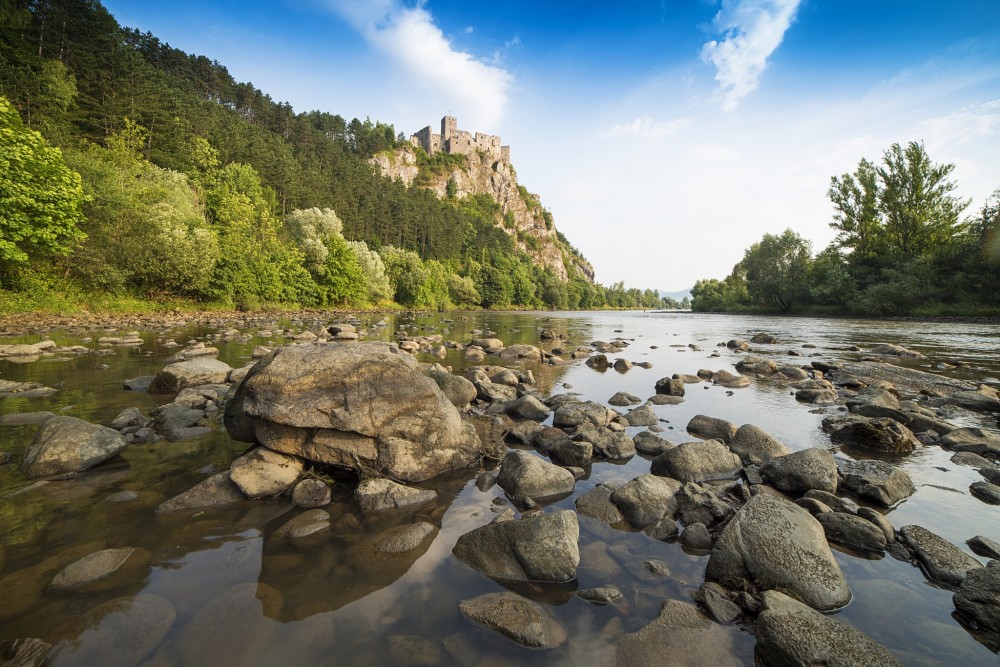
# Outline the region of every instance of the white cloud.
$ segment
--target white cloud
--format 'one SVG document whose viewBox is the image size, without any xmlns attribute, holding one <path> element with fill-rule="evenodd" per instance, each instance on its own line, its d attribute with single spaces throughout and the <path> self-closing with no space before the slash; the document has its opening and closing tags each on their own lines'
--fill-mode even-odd
<svg viewBox="0 0 1000 667">
<path fill-rule="evenodd" d="M 502 68 L 476 59 L 472 54 L 454 49 L 423 4 L 408 6 L 400 0 L 327 0 L 326 4 L 346 20 L 373 46 L 387 56 L 419 84 L 442 98 L 450 111 L 461 118 L 463 126 L 486 130 L 493 128 L 502 116 L 514 77 Z"/>
<path fill-rule="evenodd" d="M 964 107 L 946 115 L 928 119 L 919 125 L 919 134 L 929 146 L 947 147 L 952 144 L 965 144 L 971 141 L 991 136 L 1000 131 L 1000 98 L 982 103 Z"/>
<path fill-rule="evenodd" d="M 735 108 L 739 100 L 755 90 L 766 67 L 768 58 L 779 46 L 795 15 L 800 0 L 723 0 L 722 7 L 712 21 L 713 28 L 722 35 L 721 40 L 712 40 L 703 45 L 700 53 L 702 60 L 716 67 L 715 79 L 719 82 L 722 90 L 724 109 L 731 110 Z"/>
<path fill-rule="evenodd" d="M 614 125 L 605 132 L 605 136 L 613 138 L 629 136 L 637 136 L 647 139 L 660 138 L 672 135 L 694 123 L 694 118 L 684 117 L 666 121 L 655 121 L 649 116 L 641 116 L 635 118 L 632 122 Z"/>
</svg>

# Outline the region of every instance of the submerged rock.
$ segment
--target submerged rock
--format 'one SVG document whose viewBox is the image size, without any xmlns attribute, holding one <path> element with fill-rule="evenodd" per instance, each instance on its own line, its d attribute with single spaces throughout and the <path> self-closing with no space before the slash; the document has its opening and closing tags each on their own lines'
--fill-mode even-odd
<svg viewBox="0 0 1000 667">
<path fill-rule="evenodd" d="M 693 605 L 674 600 L 669 600 L 663 603 L 658 617 L 640 630 L 623 636 L 616 645 L 617 665 L 624 667 L 656 666 L 677 667 L 688 665 L 710 665 L 717 667 L 744 665 L 744 660 L 735 654 L 734 630 L 717 624 Z"/>
<path fill-rule="evenodd" d="M 433 500 L 437 495 L 436 491 L 408 487 L 398 484 L 387 479 L 372 479 L 362 481 L 355 490 L 354 498 L 364 512 L 369 513 L 381 512 L 385 510 L 403 508 Z"/>
<path fill-rule="evenodd" d="M 566 639 L 566 631 L 555 621 L 551 618 L 542 606 L 510 592 L 499 592 L 486 594 L 461 602 L 459 606 L 461 613 L 466 617 L 504 636 L 521 645 L 536 648 L 554 648 L 562 644 Z"/>
<path fill-rule="evenodd" d="M 141 594 L 134 596 L 117 598 L 101 604 L 87 612 L 74 626 L 76 640 L 64 643 L 58 646 L 52 664 L 97 665 L 134 665 L 143 664 L 143 659 L 150 655 L 173 628 L 176 618 L 176 610 L 170 601 L 158 595 Z"/>
<path fill-rule="evenodd" d="M 841 667 L 901 667 L 902 663 L 878 643 L 853 627 L 822 614 L 778 591 L 767 591 L 762 596 L 763 609 L 754 623 L 757 637 L 756 654 L 762 664 L 809 667 L 816 665 L 827 665 Z"/>
<path fill-rule="evenodd" d="M 204 480 L 190 489 L 162 503 L 156 508 L 156 512 L 167 512 L 207 507 L 233 502 L 242 501 L 246 499 L 240 490 L 231 480 L 229 470 L 216 474 Z"/>
<path fill-rule="evenodd" d="M 61 570 L 53 579 L 49 585 L 50 589 L 57 590 L 66 589 L 84 585 L 111 575 L 134 553 L 135 549 L 131 548 L 122 548 L 120 549 L 108 549 L 92 553 L 72 563 Z"/>
</svg>

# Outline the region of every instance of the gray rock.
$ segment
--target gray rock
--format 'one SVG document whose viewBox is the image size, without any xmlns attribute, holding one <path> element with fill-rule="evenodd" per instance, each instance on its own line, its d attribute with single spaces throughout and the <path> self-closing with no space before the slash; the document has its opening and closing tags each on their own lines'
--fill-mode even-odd
<svg viewBox="0 0 1000 667">
<path fill-rule="evenodd" d="M 295 483 L 304 470 L 304 464 L 300 459 L 273 451 L 263 447 L 259 447 L 234 460 L 230 468 L 230 479 L 248 499 L 255 499 L 275 497 L 283 493 Z"/>
<path fill-rule="evenodd" d="M 911 431 L 897 421 L 887 418 L 858 418 L 844 422 L 842 426 L 831 433 L 831 439 L 835 442 L 892 454 L 908 454 L 921 445 Z"/>
<path fill-rule="evenodd" d="M 673 447 L 672 443 L 650 431 L 644 431 L 633 436 L 633 442 L 637 452 L 650 456 L 656 456 Z"/>
<path fill-rule="evenodd" d="M 778 591 L 767 591 L 762 595 L 763 609 L 755 623 L 757 639 L 756 654 L 763 664 L 793 667 L 810 667 L 816 665 L 827 665 L 841 667 L 901 667 L 902 663 L 883 647 L 855 628 L 818 612 Z"/>
<path fill-rule="evenodd" d="M 976 536 L 966 541 L 972 551 L 978 555 L 991 559 L 1000 559 L 1000 544 L 989 538 L 982 536 Z"/>
<path fill-rule="evenodd" d="M 175 648 L 178 664 L 186 665 L 203 664 L 248 664 L 257 660 L 270 641 L 277 625 L 272 619 L 279 618 L 284 601 L 280 592 L 267 584 L 254 581 L 236 585 L 215 595 L 197 609 L 178 633 Z"/>
<path fill-rule="evenodd" d="M 789 451 L 786 446 L 774 437 L 753 424 L 746 424 L 737 429 L 728 445 L 730 449 L 740 457 L 744 464 L 755 464 L 759 465 L 767 462 L 776 457 L 786 455 Z"/>
<path fill-rule="evenodd" d="M 679 397 L 683 397 L 686 391 L 684 381 L 679 378 L 674 378 L 664 377 L 657 381 L 655 385 L 655 390 L 656 394 Z"/>
<path fill-rule="evenodd" d="M 747 377 L 740 375 L 735 375 L 725 370 L 719 370 L 712 374 L 710 379 L 713 384 L 732 389 L 739 388 L 744 388 L 750 386 L 750 381 Z"/>
<path fill-rule="evenodd" d="M 720 499 L 711 485 L 692 482 L 687 482 L 678 490 L 675 496 L 677 503 L 676 517 L 685 525 L 699 523 L 712 527 L 719 525 L 733 515 L 735 510 L 731 505 Z"/>
<path fill-rule="evenodd" d="M 748 374 L 767 376 L 773 375 L 777 370 L 778 364 L 773 360 L 756 357 L 748 357 L 739 361 L 735 366 L 736 370 L 741 373 Z"/>
<path fill-rule="evenodd" d="M 551 414 L 551 410 L 547 406 L 530 394 L 525 394 L 508 405 L 506 411 L 513 416 L 519 417 L 536 421 L 544 421 Z"/>
<path fill-rule="evenodd" d="M 375 552 L 382 554 L 393 555 L 403 554 L 419 548 L 437 535 L 438 531 L 437 527 L 427 522 L 422 521 L 416 523 L 393 527 L 371 539 L 371 546 Z"/>
<path fill-rule="evenodd" d="M 331 527 L 330 516 L 326 510 L 320 509 L 313 509 L 301 513 L 281 525 L 275 532 L 275 537 L 287 537 L 297 546 L 301 548 L 314 548 L 327 541 Z"/>
<path fill-rule="evenodd" d="M 8 413 L 4 415 L 0 415 L 0 426 L 40 425 L 55 415 L 48 411 L 38 411 L 36 412 Z"/>
<path fill-rule="evenodd" d="M 982 455 L 1000 456 L 1000 435 L 980 428 L 960 428 L 952 431 L 941 438 L 941 444 L 948 447 L 957 452 L 967 452 Z"/>
<path fill-rule="evenodd" d="M 604 354 L 597 354 L 588 358 L 585 362 L 587 366 L 601 372 L 605 371 L 611 366 L 608 357 Z"/>
<path fill-rule="evenodd" d="M 148 420 L 136 407 L 131 407 L 123 410 L 109 425 L 110 428 L 120 431 L 131 426 L 144 426 L 148 425 Z"/>
<path fill-rule="evenodd" d="M 713 542 L 712 537 L 707 528 L 704 524 L 695 522 L 685 527 L 680 536 L 680 541 L 683 546 L 690 550 L 700 552 L 709 552 L 712 548 Z"/>
<path fill-rule="evenodd" d="M 574 441 L 567 438 L 548 448 L 549 456 L 568 466 L 584 466 L 590 463 L 593 455 L 593 446 L 590 442 L 582 441 Z"/>
<path fill-rule="evenodd" d="M 696 601 L 703 605 L 708 612 L 717 623 L 726 624 L 734 622 L 742 613 L 741 608 L 729 599 L 727 591 L 717 584 L 710 582 L 705 582 L 693 595 Z"/>
<path fill-rule="evenodd" d="M 531 361 L 539 361 L 542 357 L 542 352 L 535 346 L 527 344 L 518 344 L 505 347 L 500 354 L 501 358 L 512 360 L 519 359 Z"/>
<path fill-rule="evenodd" d="M 761 468 L 761 475 L 776 488 L 786 493 L 803 496 L 808 490 L 817 489 L 832 493 L 836 492 L 838 483 L 838 469 L 832 454 L 827 450 L 819 448 L 810 448 L 772 459 Z"/>
<path fill-rule="evenodd" d="M 736 425 L 728 421 L 722 419 L 701 415 L 696 415 L 689 422 L 686 428 L 689 433 L 697 437 L 705 439 L 715 439 L 727 443 L 731 442 L 737 431 Z"/>
<path fill-rule="evenodd" d="M 604 484 L 599 484 L 595 488 L 576 499 L 575 504 L 578 513 L 596 519 L 612 524 L 618 524 L 625 519 L 618 508 L 610 499 L 614 488 Z"/>
<path fill-rule="evenodd" d="M 635 395 L 627 392 L 617 392 L 607 401 L 611 406 L 624 407 L 630 405 L 635 405 L 641 403 L 642 399 Z"/>
<path fill-rule="evenodd" d="M 553 417 L 553 426 L 560 428 L 571 428 L 586 424 L 601 427 L 607 426 L 617 414 L 600 404 L 592 401 L 582 402 L 575 401 L 569 403 L 565 403 L 556 408 Z"/>
<path fill-rule="evenodd" d="M 628 412 L 625 417 L 629 425 L 634 427 L 641 426 L 652 426 L 658 423 L 659 419 L 653 410 L 652 406 L 647 404 L 636 408 Z"/>
<path fill-rule="evenodd" d="M 626 433 L 607 430 L 597 431 L 591 430 L 578 432 L 574 439 L 580 438 L 592 442 L 594 454 L 613 461 L 622 460 L 630 458 L 636 454 L 634 442 Z"/>
<path fill-rule="evenodd" d="M 879 512 L 867 507 L 862 507 L 857 510 L 857 516 L 870 522 L 881 530 L 885 538 L 887 546 L 892 544 L 896 539 L 896 532 L 893 526 L 885 516 Z"/>
<path fill-rule="evenodd" d="M 122 666 L 143 664 L 143 660 L 152 653 L 172 629 L 176 619 L 176 610 L 170 601 L 158 595 L 143 594 L 110 600 L 94 607 L 73 624 L 72 635 L 76 639 L 60 644 L 51 664 Z"/>
<path fill-rule="evenodd" d="M 533 445 L 537 435 L 547 428 L 536 422 L 528 420 L 517 422 L 511 426 L 507 434 L 510 439 L 516 442 L 528 445 Z M 552 429 L 557 431 L 559 429 Z"/>
<path fill-rule="evenodd" d="M 885 534 L 878 526 L 858 516 L 839 512 L 830 512 L 817 515 L 816 518 L 823 527 L 828 541 L 832 543 L 859 551 L 877 553 L 883 552 L 886 548 L 887 543 Z"/>
<path fill-rule="evenodd" d="M 428 370 L 424 373 L 434 381 L 452 404 L 459 410 L 465 410 L 471 401 L 477 397 L 477 390 L 474 384 L 465 378 L 445 371 Z"/>
<path fill-rule="evenodd" d="M 1000 632 L 1000 561 L 992 560 L 984 567 L 969 569 L 953 599 L 956 609 L 964 616 L 973 621 L 979 626 L 994 632 Z"/>
<path fill-rule="evenodd" d="M 863 499 L 886 507 L 890 507 L 913 494 L 916 490 L 907 473 L 885 462 L 876 460 L 848 461 L 840 460 L 838 464 L 841 476 L 841 488 Z"/>
<path fill-rule="evenodd" d="M 992 467 L 993 463 L 980 455 L 969 452 L 956 452 L 950 459 L 951 462 L 957 465 L 967 466 L 976 468 L 983 467 Z"/>
<path fill-rule="evenodd" d="M 313 478 L 306 478 L 295 484 L 292 494 L 292 499 L 294 504 L 305 509 L 312 509 L 328 505 L 331 501 L 332 493 L 329 485 L 321 480 Z"/>
<path fill-rule="evenodd" d="M 203 410 L 191 408 L 176 404 L 169 404 L 157 410 L 154 420 L 155 427 L 161 431 L 167 431 L 191 427 L 197 425 L 199 421 L 205 417 L 205 413 Z"/>
<path fill-rule="evenodd" d="M 201 508 L 245 500 L 246 498 L 235 484 L 231 481 L 228 470 L 207 478 L 190 489 L 160 504 L 157 508 L 156 512 L 167 512 Z"/>
<path fill-rule="evenodd" d="M 734 638 L 737 631 L 717 624 L 692 605 L 674 600 L 669 600 L 663 603 L 658 617 L 640 630 L 624 635 L 616 644 L 616 664 L 621 667 L 680 667 L 686 665 L 711 665 L 715 667 L 743 666 L 746 660 L 737 654 Z"/>
<path fill-rule="evenodd" d="M 224 383 L 232 369 L 229 365 L 209 356 L 200 356 L 169 364 L 162 369 L 154 378 L 146 391 L 152 393 L 174 393 L 188 387 L 194 387 L 199 385 Z"/>
<path fill-rule="evenodd" d="M 148 375 L 122 380 L 122 388 L 129 391 L 147 391 L 156 376 L 153 375 Z"/>
<path fill-rule="evenodd" d="M 754 496 L 741 508 L 721 532 L 712 551 L 706 571 L 706 579 L 717 582 L 731 590 L 780 590 L 789 592 L 816 609 L 827 611 L 842 607 L 851 599 L 851 592 L 841 571 L 829 548 L 822 526 L 806 511 L 787 501 L 767 493 Z"/>
<path fill-rule="evenodd" d="M 521 645 L 536 648 L 554 648 L 562 644 L 566 638 L 566 631 L 549 616 L 543 607 L 511 592 L 499 592 L 486 594 L 461 602 L 459 606 L 461 613 L 466 617 L 504 636 Z"/>
<path fill-rule="evenodd" d="M 833 511 L 851 514 L 857 514 L 859 507 L 854 501 L 834 495 L 835 494 L 822 490 L 814 489 L 805 493 L 803 497 L 817 500 L 830 507 Z"/>
<path fill-rule="evenodd" d="M 518 520 L 487 524 L 459 537 L 453 552 L 459 559 L 490 577 L 507 580 L 565 582 L 575 578 L 580 559 L 579 544 L 579 528 L 575 512 L 567 509 L 555 512 L 525 516 Z"/>
<path fill-rule="evenodd" d="M 270 449 L 320 463 L 353 469 L 368 468 L 402 481 L 421 481 L 479 459 L 481 444 L 473 426 L 463 419 L 435 382 L 419 371 L 412 357 L 387 344 L 363 342 L 349 343 L 292 346 L 279 349 L 253 367 L 226 405 L 225 424 L 231 438 L 242 441 L 256 441 Z"/>
<path fill-rule="evenodd" d="M 815 387 L 809 387 L 796 390 L 795 397 L 797 401 L 804 403 L 819 405 L 830 405 L 836 403 L 838 399 L 838 395 L 837 391 L 831 388 Z"/>
<path fill-rule="evenodd" d="M 389 652 L 392 664 L 402 667 L 434 667 L 442 663 L 443 656 L 438 646 L 426 639 L 415 635 L 394 635 L 388 638 Z"/>
<path fill-rule="evenodd" d="M 133 548 L 128 547 L 117 549 L 107 549 L 89 554 L 67 566 L 57 573 L 49 585 L 49 589 L 60 590 L 80 586 L 101 579 L 114 573 L 135 552 Z"/>
<path fill-rule="evenodd" d="M 996 505 L 1000 503 L 1000 486 L 987 481 L 978 481 L 971 484 L 969 488 L 972 495 L 987 503 Z"/>
<path fill-rule="evenodd" d="M 733 478 L 743 468 L 739 457 L 731 452 L 722 442 L 714 440 L 684 443 L 666 451 L 652 460 L 651 469 L 653 474 L 672 478 L 682 481 L 702 481 Z"/>
<path fill-rule="evenodd" d="M 983 567 L 980 562 L 940 536 L 920 526 L 909 525 L 903 527 L 898 531 L 900 540 L 913 552 L 930 578 L 941 583 L 957 586 L 961 584 L 969 570 Z"/>
<path fill-rule="evenodd" d="M 57 416 L 44 421 L 26 450 L 21 466 L 22 473 L 29 479 L 83 471 L 93 467 L 117 455 L 127 447 L 128 443 L 118 431 L 70 416 Z"/>
<path fill-rule="evenodd" d="M 399 509 L 431 501 L 438 495 L 435 491 L 403 486 L 386 478 L 362 480 L 354 492 L 354 498 L 364 513 L 374 513 L 392 509 Z"/>
<path fill-rule="evenodd" d="M 677 480 L 645 473 L 635 478 L 611 494 L 610 499 L 618 508 L 625 519 L 635 527 L 643 528 L 657 522 L 664 517 L 671 517 L 678 506 L 673 494 L 682 486 Z"/>
<path fill-rule="evenodd" d="M 164 432 L 164 437 L 170 442 L 176 442 L 205 435 L 212 431 L 211 427 L 203 426 L 194 426 L 188 427 L 171 429 Z"/>
<path fill-rule="evenodd" d="M 497 480 L 498 485 L 514 499 L 520 501 L 526 498 L 541 499 L 571 493 L 575 487 L 575 479 L 569 471 L 547 462 L 527 452 L 515 450 L 506 455 L 501 465 Z"/>
</svg>

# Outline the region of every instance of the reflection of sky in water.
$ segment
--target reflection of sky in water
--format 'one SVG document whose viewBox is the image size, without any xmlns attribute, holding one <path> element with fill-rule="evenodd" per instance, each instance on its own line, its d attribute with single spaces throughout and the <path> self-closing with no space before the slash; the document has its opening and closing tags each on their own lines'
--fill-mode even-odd
<svg viewBox="0 0 1000 667">
<path fill-rule="evenodd" d="M 481 493 L 473 483 L 442 485 L 443 497 L 430 512 L 440 532 L 425 552 L 378 580 L 358 581 L 368 567 L 352 567 L 353 545 L 366 535 L 336 537 L 323 549 L 300 557 L 294 549 L 270 543 L 272 532 L 292 514 L 257 509 L 149 522 L 151 506 L 198 481 L 195 470 L 209 462 L 223 468 L 240 449 L 217 434 L 197 442 L 132 448 L 125 453 L 130 466 L 105 484 L 58 483 L 16 496 L 27 519 L 16 530 L 21 545 L 7 546 L 4 575 L 61 549 L 98 539 L 150 548 L 154 563 L 144 580 L 117 594 L 151 593 L 172 600 L 178 618 L 159 651 L 175 659 L 196 614 L 211 599 L 236 584 L 258 581 L 288 595 L 287 605 L 302 602 L 302 580 L 322 581 L 313 608 L 250 624 L 271 638 L 240 659 L 249 664 L 385 663 L 389 636 L 414 634 L 429 639 L 445 657 L 444 644 L 474 661 L 492 656 L 521 663 L 606 665 L 613 657 L 613 642 L 621 631 L 635 631 L 656 616 L 663 599 L 691 600 L 689 593 L 701 584 L 707 557 L 685 554 L 681 548 L 580 516 L 582 560 L 576 589 L 615 584 L 626 594 L 626 612 L 593 606 L 572 595 L 573 587 L 532 593 L 568 631 L 571 639 L 556 652 L 525 651 L 463 620 L 456 609 L 460 600 L 504 588 L 450 556 L 457 537 L 493 519 L 492 500 L 503 495 L 497 488 Z M 492 331 L 507 344 L 539 344 L 538 330 L 548 328 L 571 339 L 541 344 L 567 348 L 622 337 L 630 345 L 616 357 L 653 364 L 651 369 L 597 372 L 578 361 L 560 368 L 526 364 L 546 392 L 571 391 L 584 400 L 604 402 L 619 390 L 649 398 L 658 379 L 677 373 L 729 369 L 743 356 L 716 344 L 766 331 L 782 341 L 754 352 L 797 366 L 817 357 L 859 359 L 864 355 L 829 348 L 890 342 L 922 351 L 928 358 L 904 363 L 932 372 L 937 362 L 966 362 L 974 368 L 940 371 L 952 377 L 980 381 L 1000 377 L 1000 327 L 993 325 L 635 313 L 486 313 L 442 315 L 385 317 L 390 326 L 373 331 L 372 338 L 390 339 L 401 323 L 414 335 L 443 334 L 444 339 L 466 342 L 473 327 Z M 997 658 L 976 642 L 952 618 L 951 592 L 929 585 L 918 568 L 891 559 L 867 560 L 836 552 L 854 593 L 854 601 L 836 616 L 863 629 L 910 664 L 995 664 Z M 0 365 L 4 378 L 63 385 L 54 397 L 32 401 L 11 398 L 0 403 L 0 412 L 67 409 L 70 414 L 106 423 L 125 407 L 153 408 L 154 398 L 120 391 L 121 378 L 155 372 L 173 351 L 160 346 L 167 337 L 183 342 L 213 331 L 209 329 L 175 329 L 146 336 L 144 350 L 116 350 L 109 356 Z M 704 383 L 688 385 L 685 403 L 652 407 L 667 429 L 661 435 L 676 443 L 691 440 L 683 428 L 696 413 L 757 425 L 796 449 L 831 446 L 819 423 L 839 408 L 799 405 L 783 383 L 755 379 L 748 389 L 729 390 Z M 968 495 L 977 472 L 950 463 L 950 453 L 931 446 L 897 463 L 912 476 L 918 492 L 887 515 L 895 527 L 917 522 L 963 548 L 966 539 L 978 534 L 1000 539 L 1000 512 Z M 64 637 L 63 618 L 77 615 L 111 596 L 68 600 L 43 593 L 32 611 L 3 631 Z M 571 495 L 551 507 L 573 509 L 575 499 L 601 482 L 622 483 L 649 470 L 648 460 L 638 456 L 623 464 L 596 463 Z M 142 489 L 142 510 L 114 525 L 98 503 L 110 493 L 127 488 Z M 217 343 L 223 360 L 237 367 L 248 361 L 254 345 L 281 342 L 280 338 Z M 0 430 L 0 447 L 20 454 L 34 429 L 20 428 Z M 751 662 L 753 636 L 733 626 L 734 651 Z M 0 492 L 25 487 L 13 466 L 0 467 Z M 641 563 L 650 559 L 664 560 L 672 573 L 663 579 L 650 575 Z M 364 523 L 380 530 L 397 521 L 429 520 L 418 513 Z M 459 372 L 469 364 L 452 349 L 441 362 Z M 487 363 L 517 367 L 521 362 L 487 358 Z M 229 628 L 218 636 L 239 638 L 241 630 Z M 59 343 L 79 342 L 56 333 Z M 366 325 L 383 318 L 365 316 Z"/>
</svg>

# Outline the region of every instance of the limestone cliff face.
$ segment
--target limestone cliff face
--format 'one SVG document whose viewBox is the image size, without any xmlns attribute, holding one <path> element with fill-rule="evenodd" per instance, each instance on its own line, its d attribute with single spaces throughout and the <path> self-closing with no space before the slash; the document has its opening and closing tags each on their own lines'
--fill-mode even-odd
<svg viewBox="0 0 1000 667">
<path fill-rule="evenodd" d="M 414 184 L 431 189 L 441 198 L 445 198 L 449 180 L 454 180 L 456 198 L 484 194 L 491 196 L 501 207 L 501 219 L 497 221 L 498 226 L 511 236 L 517 247 L 541 266 L 549 269 L 562 281 L 578 276 L 593 283 L 594 271 L 589 261 L 572 251 L 558 237 L 552 217 L 542 206 L 537 196 L 531 194 L 519 186 L 512 165 L 484 152 L 473 152 L 467 156 L 467 165 L 433 173 L 421 173 L 413 147 L 409 146 L 375 155 L 370 161 L 386 176 L 403 182 L 409 186 Z"/>
</svg>

